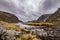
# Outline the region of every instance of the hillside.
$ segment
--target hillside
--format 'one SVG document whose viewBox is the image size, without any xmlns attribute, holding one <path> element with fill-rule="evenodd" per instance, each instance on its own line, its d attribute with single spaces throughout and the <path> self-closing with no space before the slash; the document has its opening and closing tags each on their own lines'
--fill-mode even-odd
<svg viewBox="0 0 60 40">
<path fill-rule="evenodd" d="M 60 7 L 56 12 L 51 15 L 46 21 L 47 22 L 51 22 L 55 24 L 56 25 L 60 25 Z"/>
<path fill-rule="evenodd" d="M 44 22 L 48 19 L 51 14 L 45 14 L 41 16 L 37 19 L 37 22 Z"/>
<path fill-rule="evenodd" d="M 4 21 L 10 23 L 17 23 L 22 21 L 18 21 L 20 20 L 14 15 L 7 12 L 0 11 L 0 21 Z"/>
</svg>

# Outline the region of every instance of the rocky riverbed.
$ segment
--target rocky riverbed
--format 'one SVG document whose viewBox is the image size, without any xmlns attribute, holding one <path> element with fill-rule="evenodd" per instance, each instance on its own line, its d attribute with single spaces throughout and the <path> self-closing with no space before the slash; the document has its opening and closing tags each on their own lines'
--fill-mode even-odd
<svg viewBox="0 0 60 40">
<path fill-rule="evenodd" d="M 30 31 L 32 34 L 36 34 L 38 36 L 43 40 L 60 40 L 60 27 L 59 26 L 55 26 L 49 27 L 43 26 L 41 27 L 37 27 L 39 28 L 35 27 L 30 29 Z"/>
</svg>

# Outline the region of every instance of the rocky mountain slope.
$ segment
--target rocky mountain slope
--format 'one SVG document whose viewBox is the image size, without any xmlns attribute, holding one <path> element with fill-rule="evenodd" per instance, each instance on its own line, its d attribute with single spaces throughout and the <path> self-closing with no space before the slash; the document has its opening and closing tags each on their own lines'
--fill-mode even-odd
<svg viewBox="0 0 60 40">
<path fill-rule="evenodd" d="M 41 16 L 37 19 L 37 22 L 44 22 L 48 19 L 51 14 L 45 14 Z"/>
<path fill-rule="evenodd" d="M 0 21 L 4 21 L 10 23 L 17 23 L 21 21 L 14 15 L 7 12 L 0 11 Z"/>
<path fill-rule="evenodd" d="M 51 15 L 46 21 L 47 22 L 51 22 L 55 24 L 56 25 L 60 25 L 60 7 L 56 12 Z"/>
</svg>

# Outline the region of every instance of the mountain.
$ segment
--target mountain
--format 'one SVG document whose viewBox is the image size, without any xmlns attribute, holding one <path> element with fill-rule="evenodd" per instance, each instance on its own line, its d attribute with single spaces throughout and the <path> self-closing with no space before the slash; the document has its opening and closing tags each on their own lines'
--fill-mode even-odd
<svg viewBox="0 0 60 40">
<path fill-rule="evenodd" d="M 45 14 L 41 16 L 37 19 L 37 22 L 44 22 L 48 19 L 51 14 Z"/>
<path fill-rule="evenodd" d="M 47 22 L 51 22 L 55 24 L 55 25 L 59 25 L 60 23 L 60 8 L 58 8 L 58 10 L 49 17 L 46 21 Z"/>
<path fill-rule="evenodd" d="M 17 23 L 22 21 L 18 21 L 20 20 L 14 15 L 7 12 L 0 11 L 0 21 L 4 21 L 10 23 Z"/>
<path fill-rule="evenodd" d="M 60 19 L 60 8 L 58 8 L 58 9 L 55 13 L 51 14 L 45 14 L 41 16 L 37 19 L 38 23 L 40 21 L 41 22 L 45 22 L 43 21 L 48 22 L 52 22 L 58 19 Z"/>
<path fill-rule="evenodd" d="M 45 22 L 49 17 L 51 14 L 45 14 L 41 16 L 36 20 L 28 21 L 30 24 L 30 22 L 33 23 L 41 22 Z"/>
<path fill-rule="evenodd" d="M 36 26 L 43 25 L 41 24 L 45 24 L 54 25 L 51 23 L 45 21 L 53 14 L 45 14 L 41 16 L 36 20 L 26 22 L 25 24 Z"/>
</svg>

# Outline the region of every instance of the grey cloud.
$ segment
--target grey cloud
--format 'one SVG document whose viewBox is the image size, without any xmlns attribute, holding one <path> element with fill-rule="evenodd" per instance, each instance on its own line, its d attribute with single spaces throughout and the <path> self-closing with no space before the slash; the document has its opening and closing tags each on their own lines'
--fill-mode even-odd
<svg viewBox="0 0 60 40">
<path fill-rule="evenodd" d="M 43 4 L 43 9 L 44 11 L 50 13 L 56 11 L 56 9 L 60 7 L 60 0 L 46 0 Z M 49 12 L 49 11 L 50 11 L 51 12 Z"/>
</svg>

